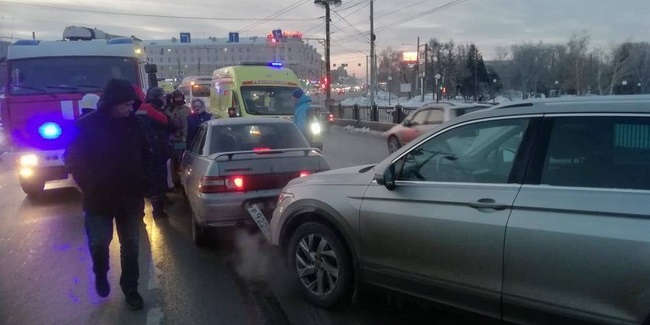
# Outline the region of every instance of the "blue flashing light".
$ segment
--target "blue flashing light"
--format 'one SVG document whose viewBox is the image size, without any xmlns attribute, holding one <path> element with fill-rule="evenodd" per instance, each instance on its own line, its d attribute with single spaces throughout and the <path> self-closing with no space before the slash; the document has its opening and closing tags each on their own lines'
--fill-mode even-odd
<svg viewBox="0 0 650 325">
<path fill-rule="evenodd" d="M 45 139 L 51 140 L 59 138 L 62 134 L 62 130 L 59 124 L 52 122 L 46 122 L 41 125 L 38 129 L 38 131 L 41 137 Z"/>
<path fill-rule="evenodd" d="M 40 41 L 41 40 L 37 40 L 23 39 L 24 40 L 19 40 L 15 41 L 12 45 L 39 45 Z"/>
<path fill-rule="evenodd" d="M 114 38 L 107 40 L 108 45 L 109 44 L 134 44 L 134 43 L 133 39 L 129 38 Z"/>
<path fill-rule="evenodd" d="M 272 67 L 280 68 L 283 67 L 283 63 L 281 62 L 270 62 L 268 65 Z"/>
</svg>

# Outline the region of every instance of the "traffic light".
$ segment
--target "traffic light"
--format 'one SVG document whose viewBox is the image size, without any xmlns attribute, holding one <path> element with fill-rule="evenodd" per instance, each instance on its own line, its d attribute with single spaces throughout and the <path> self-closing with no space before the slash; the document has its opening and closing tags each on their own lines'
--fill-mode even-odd
<svg viewBox="0 0 650 325">
<path fill-rule="evenodd" d="M 445 94 L 446 92 L 446 87 L 442 87 L 442 93 Z"/>
<path fill-rule="evenodd" d="M 328 76 L 324 76 L 322 77 L 321 78 L 321 86 L 324 90 L 326 88 L 329 83 L 329 81 L 327 77 Z"/>
</svg>

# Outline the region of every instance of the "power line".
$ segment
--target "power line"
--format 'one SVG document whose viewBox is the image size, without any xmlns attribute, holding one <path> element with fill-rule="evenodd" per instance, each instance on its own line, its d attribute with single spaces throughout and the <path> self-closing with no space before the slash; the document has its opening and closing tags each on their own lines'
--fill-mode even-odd
<svg viewBox="0 0 650 325">
<path fill-rule="evenodd" d="M 385 25 L 380 27 L 375 30 L 375 33 L 390 28 L 392 28 L 399 25 L 427 15 L 439 12 L 445 10 L 462 3 L 469 1 L 470 0 L 453 0 L 442 5 L 420 12 L 417 14 L 406 17 Z M 354 35 L 350 35 L 341 39 L 337 39 L 338 44 L 344 42 L 348 42 L 354 40 Z M 417 4 L 424 2 L 426 1 L 421 1 Z"/>
<path fill-rule="evenodd" d="M 464 3 L 470 0 L 454 0 L 447 3 L 419 13 L 399 20 L 389 24 L 383 26 L 378 28 L 377 31 L 379 31 L 399 25 L 405 22 L 411 21 L 413 20 L 430 14 L 439 12 L 452 7 Z"/>
<path fill-rule="evenodd" d="M 133 13 L 115 12 L 99 10 L 56 6 L 36 4 L 29 4 L 1 1 L 0 0 L 0 5 L 47 9 L 71 11 L 93 13 L 108 15 L 135 16 L 136 17 L 164 18 L 171 19 L 181 19 L 204 20 L 214 20 L 237 21 L 258 21 L 263 19 L 257 18 L 242 18 L 220 17 L 207 17 L 185 16 L 162 15 L 154 14 L 145 14 Z M 318 18 L 272 18 L 265 20 L 269 21 L 310 21 Z"/>
<path fill-rule="evenodd" d="M 339 12 L 334 11 L 335 14 L 349 26 L 359 33 L 361 35 L 365 34 L 365 32 L 363 32 L 358 29 L 353 25 L 346 19 L 338 13 Z M 367 40 L 368 42 L 369 40 L 369 36 Z"/>
<path fill-rule="evenodd" d="M 266 17 L 261 20 L 246 27 L 240 30 L 240 32 L 242 32 L 247 31 L 264 23 L 283 14 L 295 9 L 300 6 L 310 1 L 311 0 L 299 0 L 294 3 L 282 9 L 277 12 Z"/>
</svg>

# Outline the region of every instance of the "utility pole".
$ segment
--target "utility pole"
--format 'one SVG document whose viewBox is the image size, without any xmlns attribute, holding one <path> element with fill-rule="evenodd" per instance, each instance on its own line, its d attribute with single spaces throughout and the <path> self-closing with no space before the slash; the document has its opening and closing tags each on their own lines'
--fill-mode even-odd
<svg viewBox="0 0 650 325">
<path fill-rule="evenodd" d="M 367 54 L 366 57 L 366 80 L 365 84 L 366 90 L 366 94 L 368 93 L 369 87 L 369 58 Z"/>
<path fill-rule="evenodd" d="M 331 67 L 330 58 L 330 5 L 340 5 L 342 0 L 314 0 L 314 4 L 324 6 L 326 11 L 325 19 L 326 21 L 326 28 L 325 61 L 325 76 L 326 80 L 325 91 L 326 95 L 325 106 L 330 110 L 331 102 L 331 76 L 330 65 Z"/>
<path fill-rule="evenodd" d="M 418 81 L 419 77 L 418 75 L 420 71 L 419 70 L 420 49 L 420 39 L 418 36 L 417 40 L 416 55 L 416 61 L 414 77 L 413 84 L 414 82 L 414 89 L 413 93 L 415 94 L 418 88 Z"/>
<path fill-rule="evenodd" d="M 428 63 L 428 43 L 425 43 L 424 58 L 424 66 L 422 70 L 421 83 L 421 101 L 424 102 L 425 91 L 426 71 Z"/>
<path fill-rule="evenodd" d="M 375 95 L 376 73 L 376 68 L 375 45 L 375 40 L 376 38 L 374 32 L 374 15 L 373 13 L 374 9 L 373 4 L 374 0 L 370 0 L 370 60 L 371 64 L 370 71 L 370 87 L 369 85 L 370 93 L 370 102 L 371 106 L 375 106 Z"/>
</svg>

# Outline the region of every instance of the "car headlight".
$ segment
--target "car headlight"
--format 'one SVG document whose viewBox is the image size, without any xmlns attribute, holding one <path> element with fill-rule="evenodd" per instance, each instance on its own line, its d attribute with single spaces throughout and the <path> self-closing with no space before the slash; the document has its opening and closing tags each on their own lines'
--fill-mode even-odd
<svg viewBox="0 0 650 325">
<path fill-rule="evenodd" d="M 26 166 L 33 167 L 38 165 L 38 157 L 34 154 L 28 154 L 20 156 L 19 161 L 19 165 L 22 166 Z"/>
<path fill-rule="evenodd" d="M 320 123 L 316 122 L 312 122 L 310 126 L 312 134 L 317 135 L 321 133 L 321 128 Z"/>
</svg>

